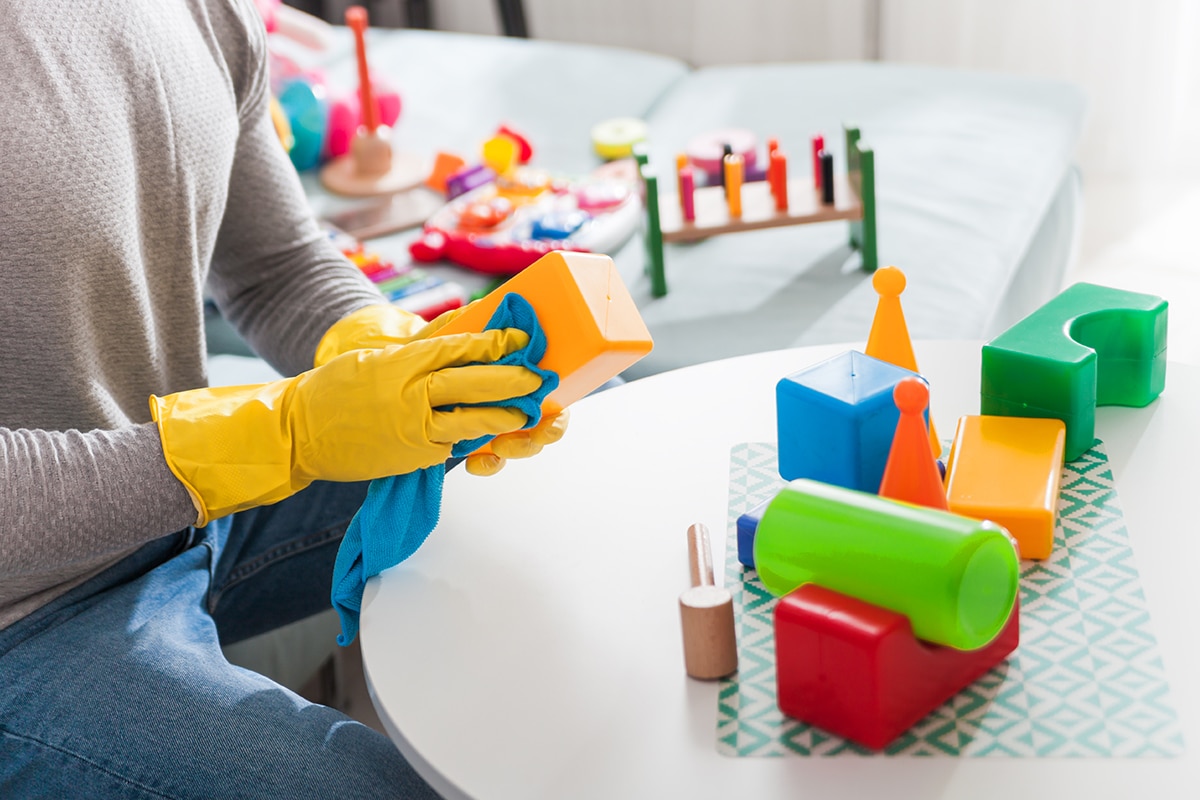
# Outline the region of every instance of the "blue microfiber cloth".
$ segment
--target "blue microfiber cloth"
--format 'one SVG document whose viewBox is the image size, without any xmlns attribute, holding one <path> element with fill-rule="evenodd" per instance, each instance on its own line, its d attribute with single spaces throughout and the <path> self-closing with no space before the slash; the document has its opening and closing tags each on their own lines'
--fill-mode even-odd
<svg viewBox="0 0 1200 800">
<path fill-rule="evenodd" d="M 342 630 L 336 641 L 344 647 L 356 638 L 364 588 L 367 579 L 405 560 L 417 550 L 438 522 L 446 465 L 439 464 L 416 472 L 371 481 L 364 504 L 352 520 L 342 541 L 335 561 L 331 600 L 340 617 Z M 524 428 L 531 428 L 540 421 L 542 400 L 560 384 L 556 373 L 537 367 L 546 350 L 547 342 L 532 306 L 520 295 L 506 294 L 485 329 L 518 328 L 529 334 L 530 340 L 527 346 L 498 360 L 496 364 L 524 366 L 542 377 L 542 385 L 531 394 L 493 404 L 517 408 L 529 417 Z M 465 457 L 494 438 L 485 436 L 453 445 L 453 457 Z"/>
</svg>

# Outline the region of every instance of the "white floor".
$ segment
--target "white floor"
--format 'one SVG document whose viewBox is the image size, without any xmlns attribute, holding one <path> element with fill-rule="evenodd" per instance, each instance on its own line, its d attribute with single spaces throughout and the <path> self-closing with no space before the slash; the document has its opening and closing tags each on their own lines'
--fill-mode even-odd
<svg viewBox="0 0 1200 800">
<path fill-rule="evenodd" d="M 1200 258 L 1196 252 L 1200 243 L 1200 180 L 1163 178 L 1136 181 L 1125 179 L 1084 179 L 1084 220 L 1079 261 L 1068 276 L 1068 283 L 1084 281 L 1162 296 L 1168 301 L 1168 359 L 1200 366 Z"/>
</svg>

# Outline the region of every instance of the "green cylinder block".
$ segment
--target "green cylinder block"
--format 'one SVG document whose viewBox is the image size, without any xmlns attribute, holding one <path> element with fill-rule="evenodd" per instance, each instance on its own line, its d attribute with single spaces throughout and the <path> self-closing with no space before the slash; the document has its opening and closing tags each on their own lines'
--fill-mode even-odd
<svg viewBox="0 0 1200 800">
<path fill-rule="evenodd" d="M 985 646 L 1002 630 L 1012 611 L 1018 593 L 1019 565 L 1016 548 L 1009 534 L 998 525 L 801 478 L 790 483 L 767 507 L 756 531 L 753 556 L 761 581 L 777 597 L 810 582 L 908 616 L 917 638 L 967 651 Z"/>
</svg>

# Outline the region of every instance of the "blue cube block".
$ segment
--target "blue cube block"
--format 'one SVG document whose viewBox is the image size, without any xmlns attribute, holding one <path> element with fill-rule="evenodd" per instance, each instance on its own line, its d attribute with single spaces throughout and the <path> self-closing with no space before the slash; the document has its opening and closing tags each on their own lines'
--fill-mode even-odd
<svg viewBox="0 0 1200 800">
<path fill-rule="evenodd" d="M 753 552 L 754 537 L 759 523 L 769 504 L 775 498 L 773 496 L 738 517 L 736 524 L 737 542 L 737 556 L 740 563 L 747 567 L 751 568 L 755 567 Z"/>
<path fill-rule="evenodd" d="M 894 387 L 901 379 L 913 376 L 913 372 L 855 351 L 850 351 L 786 377 L 777 384 L 778 463 L 780 475 L 786 480 L 808 478 L 860 491 L 878 492 L 899 417 L 893 398 Z"/>
</svg>

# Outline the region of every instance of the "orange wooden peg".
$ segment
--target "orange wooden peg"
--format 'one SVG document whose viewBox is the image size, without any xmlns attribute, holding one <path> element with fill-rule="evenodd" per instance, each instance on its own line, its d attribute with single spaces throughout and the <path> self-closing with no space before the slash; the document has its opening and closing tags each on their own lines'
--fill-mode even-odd
<svg viewBox="0 0 1200 800">
<path fill-rule="evenodd" d="M 788 195 L 787 159 L 782 151 L 776 151 L 770 156 L 769 173 L 772 181 L 772 193 L 774 197 L 776 211 L 786 212 L 789 206 Z"/>
<path fill-rule="evenodd" d="M 731 218 L 738 218 L 742 216 L 742 187 L 744 171 L 742 156 L 736 154 L 731 154 L 724 157 L 724 170 L 725 186 L 727 195 L 728 213 Z"/>
</svg>

